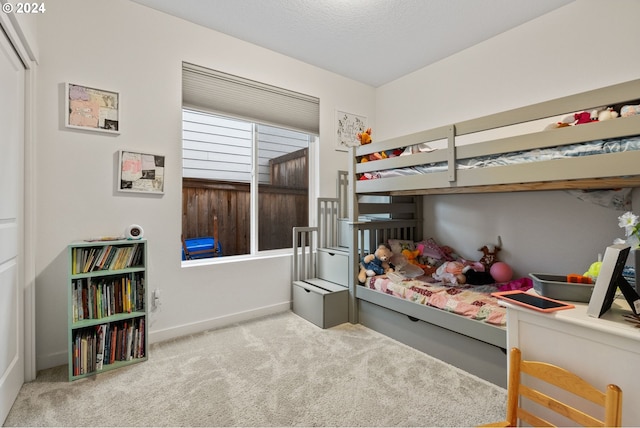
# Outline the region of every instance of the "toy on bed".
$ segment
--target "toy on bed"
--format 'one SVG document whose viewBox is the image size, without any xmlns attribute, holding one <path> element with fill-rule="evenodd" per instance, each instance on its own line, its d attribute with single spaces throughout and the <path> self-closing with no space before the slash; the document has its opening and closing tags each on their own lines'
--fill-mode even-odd
<svg viewBox="0 0 640 428">
<path fill-rule="evenodd" d="M 367 277 L 372 277 L 376 275 L 380 275 L 394 271 L 394 270 L 390 263 L 390 260 L 393 255 L 392 251 L 384 245 L 380 245 L 373 254 L 366 255 L 361 261 L 360 266 L 360 270 L 358 276 L 359 283 L 364 283 Z"/>
<path fill-rule="evenodd" d="M 483 270 L 475 269 L 471 266 L 466 266 L 462 272 L 465 278 L 465 283 L 472 285 L 484 285 L 493 284 L 497 282 L 490 273 Z"/>
<path fill-rule="evenodd" d="M 584 111 L 565 116 L 561 121 L 548 125 L 545 130 L 565 127 L 575 125 L 585 124 L 594 122 L 614 119 L 618 117 L 619 113 L 615 107 L 603 106 L 594 109 L 590 111 Z"/>
<path fill-rule="evenodd" d="M 494 263 L 498 262 L 498 253 L 502 247 L 502 241 L 500 236 L 498 236 L 498 245 L 487 244 L 478 249 L 479 252 L 480 250 L 483 254 L 479 261 L 484 267 L 488 271 Z"/>
<path fill-rule="evenodd" d="M 628 117 L 636 115 L 640 115 L 640 104 L 638 105 L 626 105 L 621 108 L 621 112 L 620 113 L 621 117 Z"/>
<path fill-rule="evenodd" d="M 402 281 L 406 279 L 413 279 L 425 275 L 425 271 L 418 265 L 414 264 L 415 260 L 411 260 L 404 254 L 409 254 L 410 250 L 403 250 L 402 254 L 393 254 L 390 260 L 390 264 L 394 267 L 394 273 L 387 273 L 388 277 L 393 279 L 396 281 Z"/>
<path fill-rule="evenodd" d="M 364 132 L 357 132 L 357 138 L 360 142 L 360 145 L 366 145 L 372 143 L 372 138 L 371 136 L 372 132 L 371 128 L 367 128 Z M 365 156 L 361 156 L 360 162 L 367 162 L 373 160 L 381 159 L 384 157 L 379 153 L 375 153 Z"/>
<path fill-rule="evenodd" d="M 390 150 L 385 151 L 372 153 L 368 155 L 360 157 L 359 162 L 362 163 L 370 161 L 378 160 L 398 156 L 405 150 L 401 148 Z M 367 128 L 366 131 L 357 133 L 357 138 L 360 142 L 360 145 L 366 145 L 372 143 L 372 132 L 371 128 Z"/>
<path fill-rule="evenodd" d="M 463 273 L 464 265 L 461 261 L 451 261 L 450 262 L 446 262 L 439 266 L 436 270 L 432 275 L 433 278 L 437 280 L 445 283 L 456 284 L 466 284 L 466 278 Z"/>
</svg>

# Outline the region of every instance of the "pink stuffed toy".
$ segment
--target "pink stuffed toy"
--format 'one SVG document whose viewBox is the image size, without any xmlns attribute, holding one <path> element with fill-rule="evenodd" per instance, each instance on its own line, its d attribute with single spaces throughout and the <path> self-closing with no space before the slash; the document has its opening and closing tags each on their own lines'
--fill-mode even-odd
<svg viewBox="0 0 640 428">
<path fill-rule="evenodd" d="M 432 274 L 432 277 L 437 280 L 447 283 L 456 284 L 463 284 L 466 282 L 466 278 L 463 272 L 464 264 L 458 261 L 453 261 L 449 262 L 444 262 L 441 266 L 437 268 L 436 272 Z"/>
</svg>

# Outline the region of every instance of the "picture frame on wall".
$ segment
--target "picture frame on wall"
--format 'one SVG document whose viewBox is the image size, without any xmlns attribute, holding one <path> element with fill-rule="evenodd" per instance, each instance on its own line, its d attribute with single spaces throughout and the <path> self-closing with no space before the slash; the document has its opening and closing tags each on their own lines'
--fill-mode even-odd
<svg viewBox="0 0 640 428">
<path fill-rule="evenodd" d="M 164 194 L 165 168 L 165 156 L 124 150 L 120 150 L 119 155 L 118 182 L 118 191 L 125 192 L 133 192 L 153 194 Z"/>
<path fill-rule="evenodd" d="M 367 116 L 350 113 L 340 110 L 336 110 L 336 150 L 341 151 L 348 151 L 349 147 L 358 146 L 360 143 L 357 137 L 357 133 L 364 132 L 367 128 Z"/>
<path fill-rule="evenodd" d="M 118 92 L 100 89 L 72 83 L 65 83 L 65 127 L 73 129 L 78 129 L 113 134 L 120 134 L 120 95 Z"/>
</svg>

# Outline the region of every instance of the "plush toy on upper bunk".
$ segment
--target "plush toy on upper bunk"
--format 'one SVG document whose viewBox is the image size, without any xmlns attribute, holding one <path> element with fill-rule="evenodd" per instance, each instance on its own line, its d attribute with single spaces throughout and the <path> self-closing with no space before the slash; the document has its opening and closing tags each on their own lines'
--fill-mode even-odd
<svg viewBox="0 0 640 428">
<path fill-rule="evenodd" d="M 365 162 L 383 159 L 399 156 L 403 151 L 403 149 L 396 149 L 380 152 L 376 152 L 359 158 L 358 162 L 363 163 Z M 357 138 L 359 142 L 360 140 L 360 145 L 366 145 L 372 143 L 372 131 L 370 127 L 363 132 L 357 132 Z"/>
<path fill-rule="evenodd" d="M 640 100 L 635 100 L 624 103 L 617 104 L 612 106 L 603 106 L 587 111 L 578 112 L 564 117 L 561 121 L 550 124 L 544 130 L 555 129 L 570 126 L 602 121 L 614 119 L 618 117 L 627 117 L 640 114 Z"/>
</svg>

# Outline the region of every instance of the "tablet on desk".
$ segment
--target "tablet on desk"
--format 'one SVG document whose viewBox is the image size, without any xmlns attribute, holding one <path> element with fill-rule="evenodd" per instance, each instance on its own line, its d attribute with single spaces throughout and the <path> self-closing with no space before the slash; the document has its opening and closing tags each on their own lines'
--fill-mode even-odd
<svg viewBox="0 0 640 428">
<path fill-rule="evenodd" d="M 544 297 L 526 293 L 520 290 L 513 290 L 511 291 L 495 292 L 490 294 L 493 296 L 508 302 L 532 309 L 537 311 L 546 312 L 551 312 L 559 310 L 574 308 L 574 305 Z"/>
</svg>

